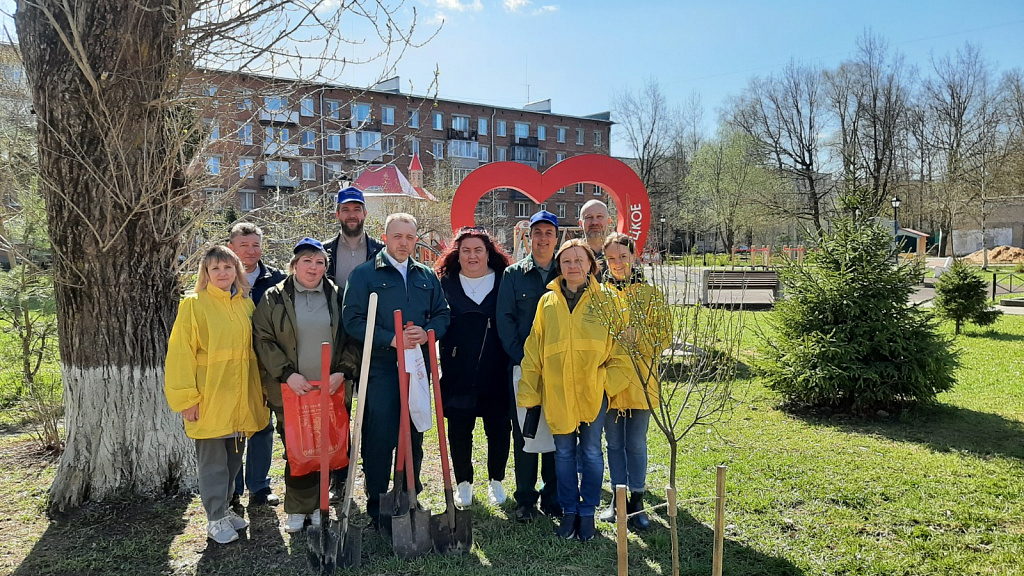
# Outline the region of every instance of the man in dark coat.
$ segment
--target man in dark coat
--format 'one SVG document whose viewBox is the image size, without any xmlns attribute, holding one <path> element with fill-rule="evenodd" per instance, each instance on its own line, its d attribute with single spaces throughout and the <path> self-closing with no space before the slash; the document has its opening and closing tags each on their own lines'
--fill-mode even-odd
<svg viewBox="0 0 1024 576">
<path fill-rule="evenodd" d="M 329 258 L 326 275 L 343 291 L 351 271 L 357 266 L 373 258 L 384 246 L 364 231 L 364 225 L 367 214 L 363 192 L 357 188 L 349 186 L 338 193 L 336 215 L 341 228 L 336 236 L 323 242 Z"/>
</svg>

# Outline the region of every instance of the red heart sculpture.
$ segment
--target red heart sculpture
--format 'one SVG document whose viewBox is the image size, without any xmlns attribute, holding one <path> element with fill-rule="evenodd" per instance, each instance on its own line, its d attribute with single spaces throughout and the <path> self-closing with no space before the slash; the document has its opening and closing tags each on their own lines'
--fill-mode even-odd
<svg viewBox="0 0 1024 576">
<path fill-rule="evenodd" d="M 635 238 L 638 249 L 642 251 L 650 228 L 651 221 L 649 197 L 643 183 L 632 169 L 624 163 L 609 156 L 590 154 L 572 157 L 557 163 L 542 174 L 529 166 L 512 161 L 491 163 L 473 170 L 461 183 L 454 196 L 451 212 L 452 232 L 464 226 L 475 226 L 476 204 L 488 192 L 497 188 L 510 188 L 520 192 L 539 204 L 546 200 L 562 188 L 579 183 L 595 184 L 602 187 L 614 201 L 617 209 L 616 230 Z"/>
</svg>

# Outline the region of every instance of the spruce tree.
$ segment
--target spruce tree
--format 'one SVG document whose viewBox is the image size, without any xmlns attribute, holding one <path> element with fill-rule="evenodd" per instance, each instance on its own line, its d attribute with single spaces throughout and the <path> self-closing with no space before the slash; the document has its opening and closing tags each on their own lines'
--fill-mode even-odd
<svg viewBox="0 0 1024 576">
<path fill-rule="evenodd" d="M 946 273 L 942 275 L 936 283 L 934 305 L 936 313 L 943 318 L 954 321 L 956 335 L 961 334 L 963 326 L 968 321 L 981 326 L 994 324 L 1001 312 L 990 308 L 987 299 L 987 284 L 976 272 L 972 266 L 962 259 L 957 259 Z"/>
</svg>

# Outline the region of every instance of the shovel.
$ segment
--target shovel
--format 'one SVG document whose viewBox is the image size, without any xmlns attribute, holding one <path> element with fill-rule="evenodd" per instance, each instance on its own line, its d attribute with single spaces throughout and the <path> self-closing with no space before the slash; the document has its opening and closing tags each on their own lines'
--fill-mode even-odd
<svg viewBox="0 0 1024 576">
<path fill-rule="evenodd" d="M 393 518 L 397 516 L 408 512 L 409 504 L 405 473 L 404 475 L 406 445 L 402 425 L 408 421 L 408 410 L 407 399 L 401 401 L 401 405 L 404 412 L 400 412 L 400 426 L 396 454 L 394 483 L 391 491 L 381 494 L 379 510 L 379 527 L 389 535 L 393 535 Z M 402 352 L 402 319 L 401 310 L 395 310 L 394 314 L 397 352 L 399 371 L 400 397 L 402 396 L 401 385 L 403 381 L 402 374 L 404 370 L 404 356 Z"/>
<path fill-rule="evenodd" d="M 321 575 L 333 575 L 336 570 L 340 538 L 339 534 L 330 523 L 329 499 L 330 435 L 329 429 L 330 423 L 330 379 L 331 345 L 328 341 L 321 345 L 321 380 L 308 382 L 319 388 L 320 400 L 320 440 L 319 444 L 320 460 L 320 510 L 321 526 L 310 527 L 307 534 L 308 548 L 307 554 L 311 567 Z"/>
<path fill-rule="evenodd" d="M 442 514 L 430 516 L 430 535 L 435 550 L 444 554 L 467 554 L 472 546 L 472 511 L 468 509 L 464 510 L 457 509 L 454 504 L 452 481 L 450 471 L 441 393 L 435 335 L 431 329 L 428 333 L 428 343 L 433 383 L 436 416 L 446 504 L 446 509 Z"/>
<path fill-rule="evenodd" d="M 402 514 L 395 515 L 392 519 L 392 527 L 393 549 L 399 558 L 410 559 L 422 556 L 430 552 L 432 545 L 429 529 L 430 514 L 429 510 L 420 510 L 417 501 L 415 478 L 412 450 L 412 438 L 409 403 L 409 375 L 406 371 L 404 338 L 401 331 L 396 330 L 396 341 L 398 361 L 401 406 L 400 423 L 400 441 L 405 440 L 405 463 L 406 487 L 408 495 L 408 506 Z M 395 310 L 396 328 L 401 326 L 401 312 Z"/>
<path fill-rule="evenodd" d="M 369 297 L 367 323 L 363 343 L 363 351 L 357 395 L 356 416 L 353 426 L 350 450 L 348 476 L 346 480 L 344 501 L 337 521 L 332 521 L 332 529 L 337 531 L 341 536 L 338 565 L 347 568 L 356 568 L 360 566 L 362 538 L 361 528 L 350 523 L 350 515 L 361 439 L 361 430 L 365 408 L 365 403 L 372 343 L 376 318 L 378 294 L 372 292 Z"/>
</svg>

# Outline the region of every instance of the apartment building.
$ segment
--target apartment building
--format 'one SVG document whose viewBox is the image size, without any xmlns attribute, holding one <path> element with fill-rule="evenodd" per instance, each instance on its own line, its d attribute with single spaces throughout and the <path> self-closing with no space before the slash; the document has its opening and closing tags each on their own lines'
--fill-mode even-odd
<svg viewBox="0 0 1024 576">
<path fill-rule="evenodd" d="M 397 77 L 367 89 L 335 85 L 302 83 L 270 77 L 210 71 L 194 74 L 190 83 L 193 94 L 201 94 L 194 102 L 206 125 L 206 140 L 201 157 L 206 175 L 203 185 L 209 196 L 219 195 L 244 213 L 280 201 L 322 201 L 369 169 L 392 164 L 406 175 L 413 155 L 420 155 L 427 189 L 443 199 L 435 188 L 454 189 L 470 171 L 491 161 L 518 161 L 542 171 L 565 158 L 581 154 L 609 154 L 610 113 L 579 117 L 552 113 L 549 101 L 536 102 L 517 109 L 401 93 Z M 516 191 L 500 189 L 489 194 L 478 204 L 478 222 L 494 230 L 507 240 L 514 223 L 543 207 L 574 223 L 584 201 L 607 196 L 598 186 L 581 184 L 560 191 L 540 206 Z"/>
</svg>

